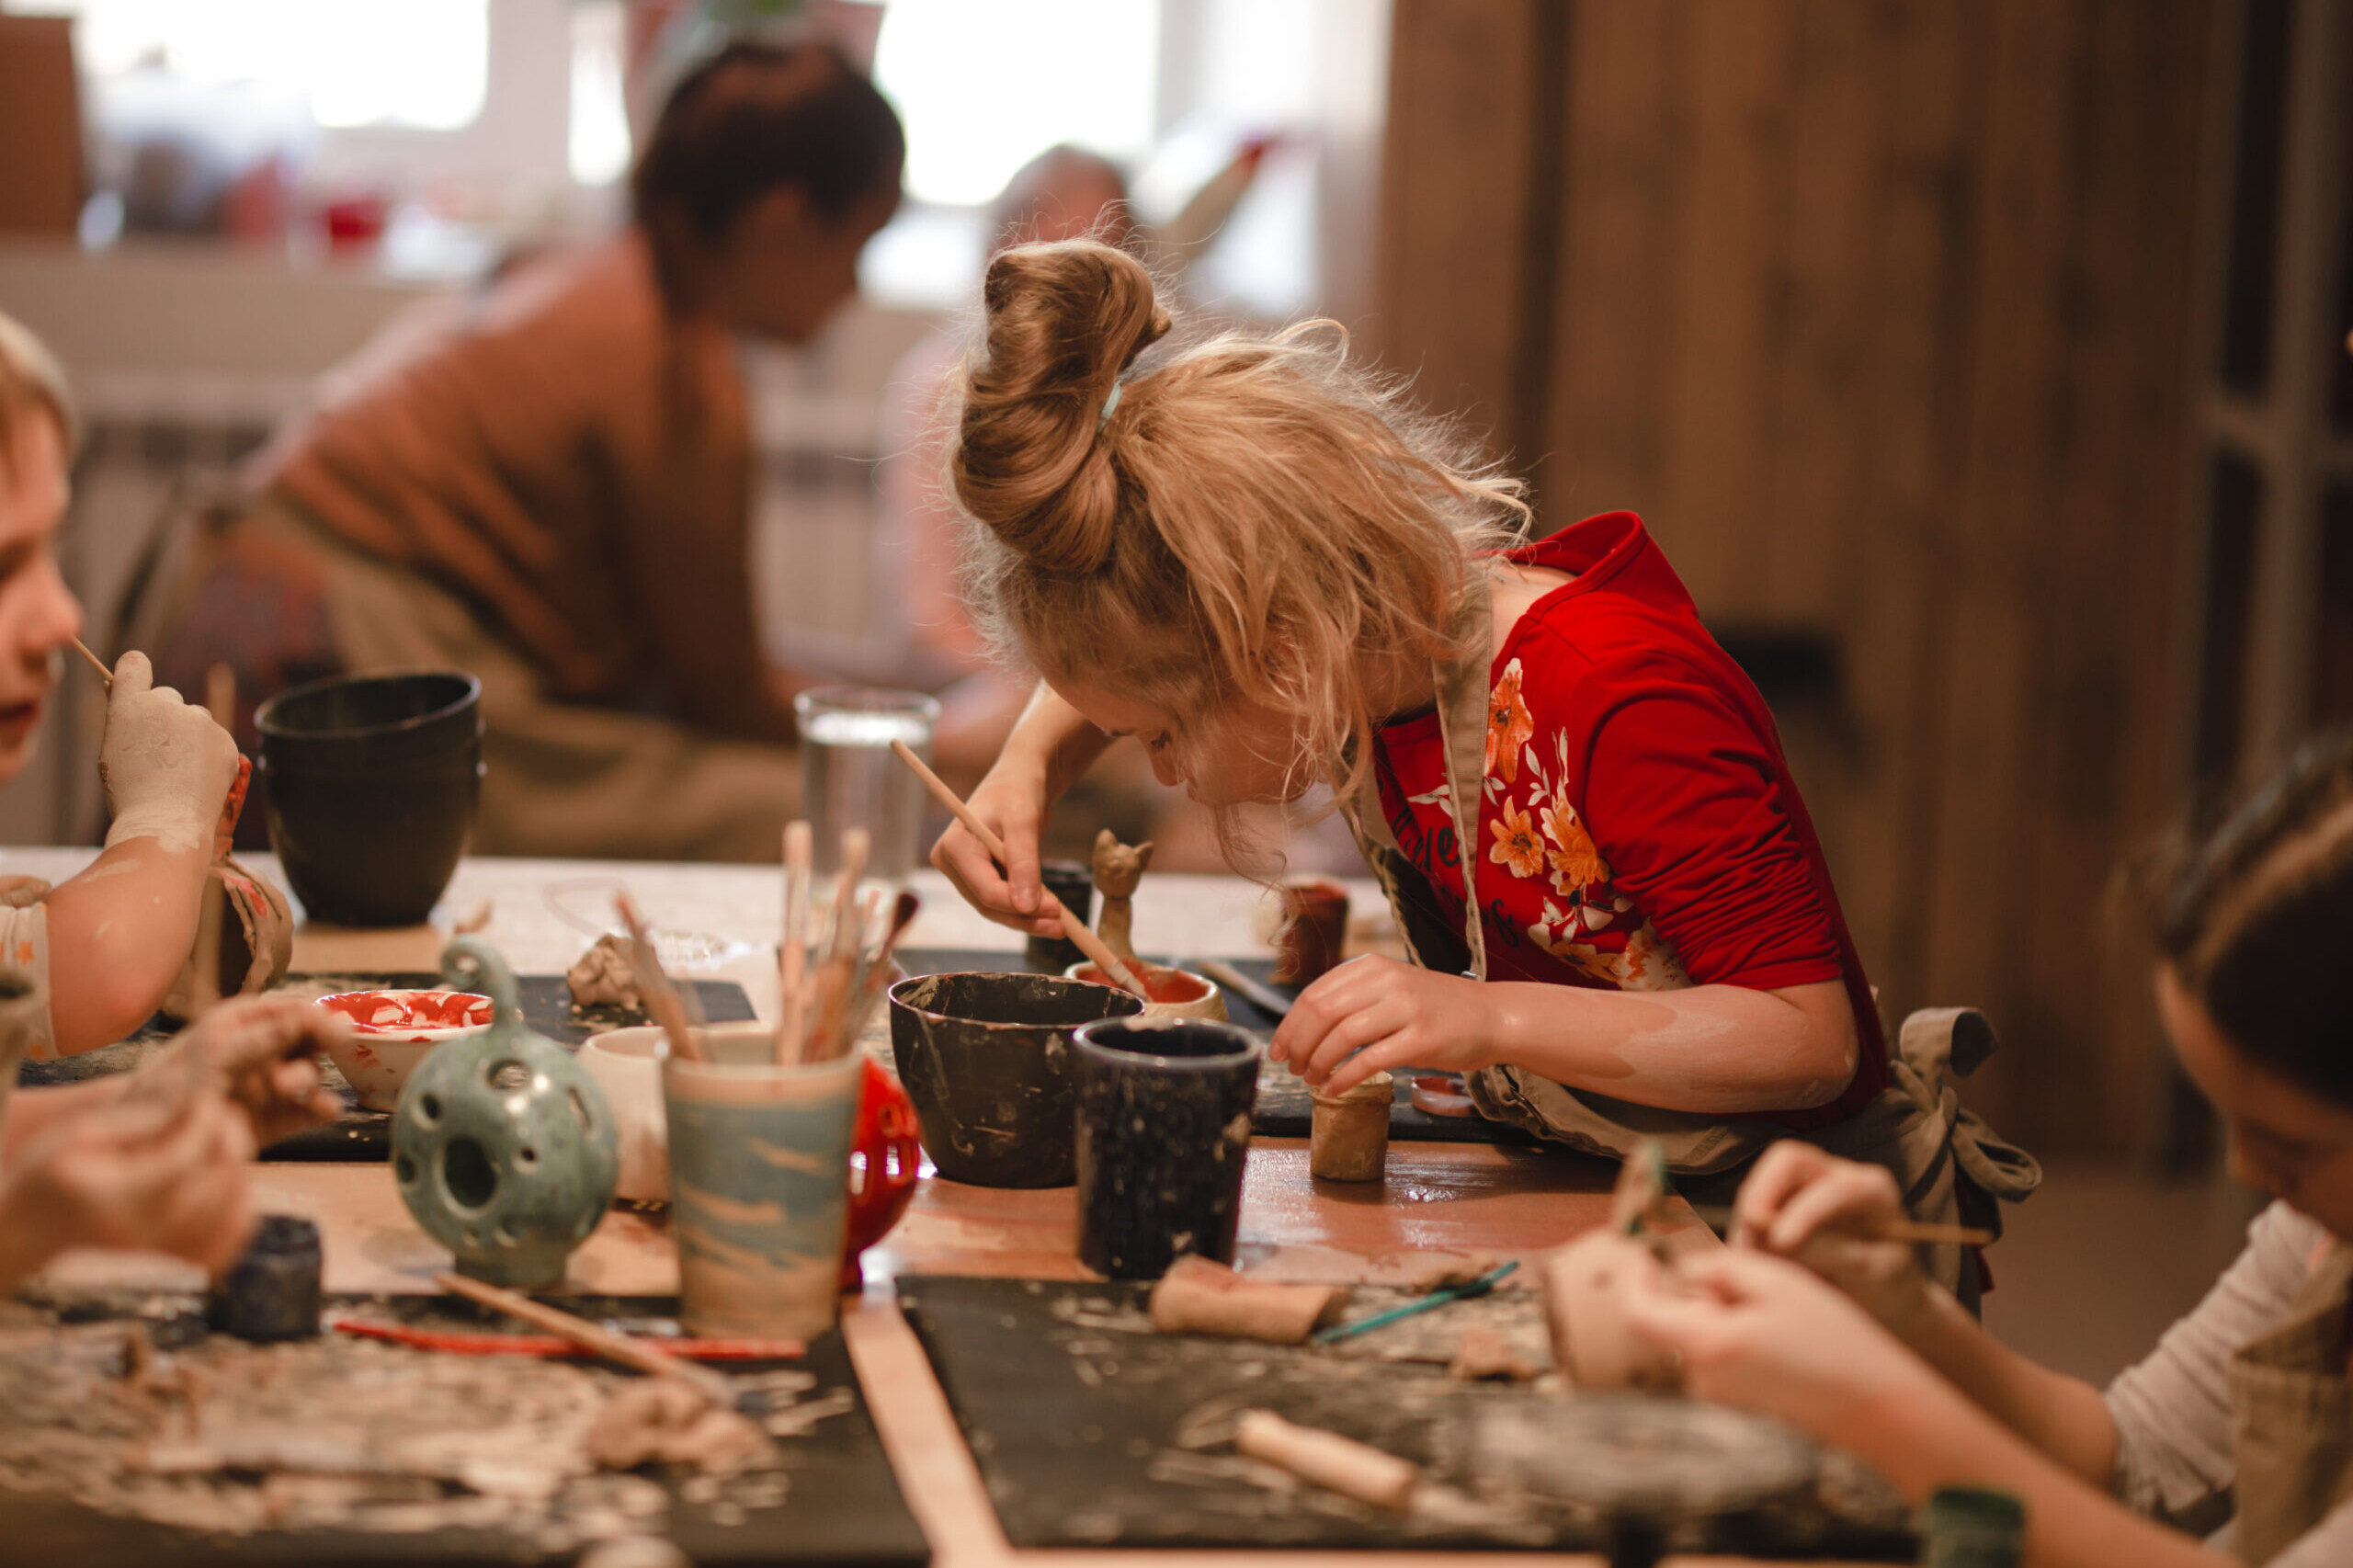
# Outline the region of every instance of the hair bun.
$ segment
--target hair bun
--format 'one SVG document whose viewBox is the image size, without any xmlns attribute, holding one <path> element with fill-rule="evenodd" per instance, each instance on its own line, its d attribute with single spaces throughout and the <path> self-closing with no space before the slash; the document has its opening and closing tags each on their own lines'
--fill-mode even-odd
<svg viewBox="0 0 2353 1568">
<path fill-rule="evenodd" d="M 983 350 L 967 368 L 952 479 L 961 503 L 1004 543 L 1042 569 L 1076 574 L 1097 570 L 1111 554 L 1120 485 L 1108 440 L 1098 439 L 1102 407 L 1127 365 L 1170 329 L 1170 316 L 1156 303 L 1151 275 L 1131 255 L 1090 240 L 1016 246 L 993 258 L 984 279 L 985 335 Z"/>
</svg>

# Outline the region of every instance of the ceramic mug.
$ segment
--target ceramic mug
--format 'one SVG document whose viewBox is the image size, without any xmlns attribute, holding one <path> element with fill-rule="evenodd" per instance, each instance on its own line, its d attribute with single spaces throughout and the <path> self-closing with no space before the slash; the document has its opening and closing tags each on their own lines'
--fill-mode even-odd
<svg viewBox="0 0 2353 1568">
<path fill-rule="evenodd" d="M 710 1062 L 690 1062 L 665 1051 L 661 1069 L 669 1150 L 673 1233 L 679 1256 L 682 1324 L 689 1334 L 811 1339 L 834 1326 L 847 1221 L 848 1155 L 864 1079 L 864 1057 L 854 1053 L 818 1064 L 776 1065 L 767 1026 L 697 1030 Z"/>
<path fill-rule="evenodd" d="M 1074 1034 L 1079 1082 L 1075 1160 L 1079 1210 L 1077 1254 L 1082 1264 L 1113 1279 L 1156 1278 L 1178 1255 L 1194 1253 L 1226 1263 L 1233 1261 L 1261 1048 L 1248 1032 L 1229 1024 L 1146 1017 L 1090 1024 Z"/>
</svg>

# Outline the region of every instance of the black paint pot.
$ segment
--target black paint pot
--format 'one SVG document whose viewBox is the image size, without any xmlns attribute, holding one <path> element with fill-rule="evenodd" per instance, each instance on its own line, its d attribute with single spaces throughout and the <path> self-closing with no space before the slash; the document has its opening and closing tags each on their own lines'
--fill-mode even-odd
<svg viewBox="0 0 2353 1568">
<path fill-rule="evenodd" d="M 266 1342 L 313 1336 L 320 1332 L 323 1262 L 320 1232 L 314 1221 L 298 1216 L 265 1215 L 245 1252 L 212 1286 L 208 1295 L 208 1319 L 213 1327 L 250 1341 Z"/>
<path fill-rule="evenodd" d="M 1040 975 L 972 972 L 926 976 L 899 982 L 889 991 L 894 1064 L 915 1108 L 921 1142 L 942 1176 L 995 1188 L 1067 1186 L 1074 1180 L 1074 1136 L 1077 1087 L 1073 1032 L 1087 1023 L 1141 1014 L 1142 1003 L 1116 988 Z"/>
<path fill-rule="evenodd" d="M 1075 1035 L 1079 1084 L 1076 1142 L 1079 1260 L 1109 1279 L 1156 1278 L 1180 1255 L 1190 1253 L 1233 1262 L 1261 1049 L 1254 1037 L 1233 1025 L 1157 1017 L 1089 1025 Z"/>
<path fill-rule="evenodd" d="M 439 898 L 466 846 L 478 804 L 482 770 L 479 680 L 460 671 L 341 677 L 292 688 L 264 703 L 256 712 L 270 841 L 309 919 L 354 926 L 401 926 L 423 922 Z"/>
<path fill-rule="evenodd" d="M 1043 888 L 1084 924 L 1092 924 L 1095 889 L 1089 866 L 1068 860 L 1046 860 L 1040 866 Z M 1026 937 L 1024 961 L 1031 971 L 1059 975 L 1087 959 L 1083 950 L 1065 937 L 1046 937 L 1034 935 Z"/>
</svg>

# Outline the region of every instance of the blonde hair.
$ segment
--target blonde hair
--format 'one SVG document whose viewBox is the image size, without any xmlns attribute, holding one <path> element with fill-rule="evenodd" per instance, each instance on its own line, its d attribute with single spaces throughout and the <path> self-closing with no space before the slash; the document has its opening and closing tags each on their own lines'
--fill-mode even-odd
<svg viewBox="0 0 2353 1568">
<path fill-rule="evenodd" d="M 1160 349 L 1123 383 L 1120 377 L 1172 329 L 1146 268 L 1132 256 L 1090 239 L 1012 248 L 993 258 L 984 279 L 985 324 L 954 391 L 947 486 L 972 523 L 965 586 L 977 621 L 999 653 L 1052 680 L 1073 676 L 1168 710 L 1199 747 L 1231 704 L 1253 700 L 1302 719 L 1303 757 L 1345 801 L 1360 786 L 1378 713 L 1366 682 L 1368 656 L 1448 656 L 1457 607 L 1482 585 L 1473 562 L 1523 537 L 1530 516 L 1518 483 L 1482 462 L 1453 425 L 1414 409 L 1401 382 L 1352 363 L 1338 324 L 1313 321 L 1270 335 L 1229 332 Z"/>
<path fill-rule="evenodd" d="M 28 329 L 4 312 L 0 312 L 0 469 L 12 462 L 27 420 L 39 415 L 54 421 L 63 455 L 69 465 L 79 437 L 78 421 L 61 369 L 47 349 Z"/>
</svg>

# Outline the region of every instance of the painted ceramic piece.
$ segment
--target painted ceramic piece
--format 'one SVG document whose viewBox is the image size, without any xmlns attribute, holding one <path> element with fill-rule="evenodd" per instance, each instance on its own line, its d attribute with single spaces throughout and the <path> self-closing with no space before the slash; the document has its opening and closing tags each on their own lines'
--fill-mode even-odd
<svg viewBox="0 0 2353 1568">
<path fill-rule="evenodd" d="M 1132 966 L 1148 994 L 1143 1015 L 1216 1022 L 1230 1021 L 1221 989 L 1206 978 L 1175 968 L 1137 961 Z M 1114 984 L 1101 970 L 1091 963 L 1080 963 L 1065 971 L 1065 978 L 1102 985 Z"/>
<path fill-rule="evenodd" d="M 1130 994 L 1099 983 L 1033 974 L 972 972 L 926 976 L 900 983 L 890 991 L 892 1054 L 922 1129 L 923 1143 L 943 1177 L 990 1187 L 1024 1188 L 1066 1186 L 1074 1180 L 1076 1074 L 1070 1038 L 1076 1028 L 1100 1019 L 1139 1015 L 1144 1006 Z"/>
<path fill-rule="evenodd" d="M 409 1075 L 440 1043 L 489 1028 L 493 1006 L 491 998 L 471 993 L 438 990 L 382 990 L 345 993 L 320 998 L 316 1005 L 344 1016 L 352 1025 L 351 1036 L 329 1045 L 328 1053 L 352 1087 L 361 1106 L 384 1112 L 394 1109 Z"/>
<path fill-rule="evenodd" d="M 596 1079 L 559 1045 L 524 1028 L 512 975 L 496 951 L 476 937 L 457 937 L 443 952 L 444 975 L 452 989 L 484 993 L 492 999 L 494 1022 L 484 1031 L 444 1041 L 409 1074 L 392 1119 L 392 1167 L 398 1190 L 421 1226 L 455 1254 L 460 1273 L 515 1289 L 545 1288 L 562 1281 L 569 1255 L 597 1228 L 613 1197 L 620 1163 L 615 1117 Z"/>
<path fill-rule="evenodd" d="M 755 1025 L 697 1031 L 710 1062 L 690 1062 L 668 1052 L 660 1059 L 671 1167 L 672 1232 L 679 1256 L 682 1324 L 694 1335 L 812 1338 L 835 1323 L 847 1229 L 849 1159 L 866 1062 L 859 1055 L 782 1068 L 774 1063 L 770 1030 Z"/>
</svg>

